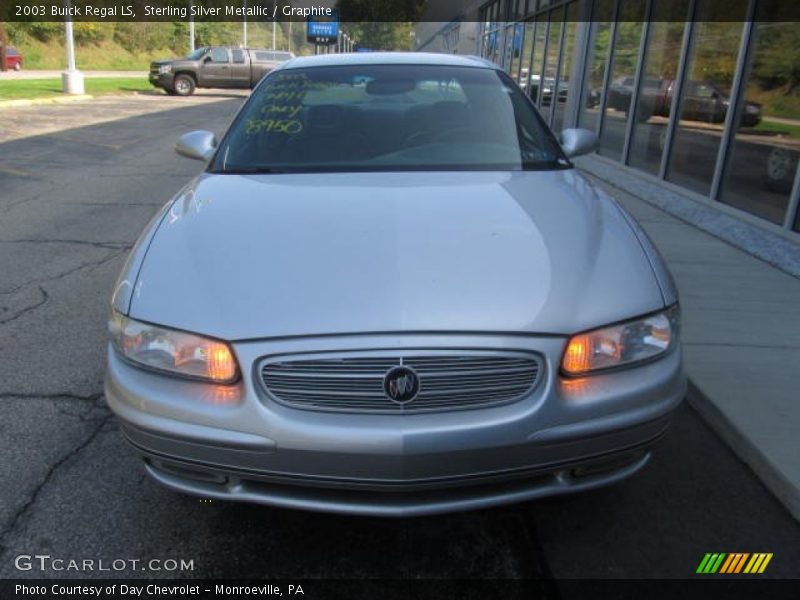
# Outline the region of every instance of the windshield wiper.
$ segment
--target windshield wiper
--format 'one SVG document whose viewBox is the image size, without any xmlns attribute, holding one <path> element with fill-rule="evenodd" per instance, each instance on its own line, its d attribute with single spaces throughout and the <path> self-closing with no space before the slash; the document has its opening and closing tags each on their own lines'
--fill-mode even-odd
<svg viewBox="0 0 800 600">
<path fill-rule="evenodd" d="M 570 168 L 573 165 L 568 161 L 559 157 L 553 159 L 547 160 L 523 161 L 522 166 L 522 170 L 537 170 L 560 169 Z"/>
<path fill-rule="evenodd" d="M 239 167 L 235 168 L 226 168 L 208 171 L 215 174 L 235 174 L 239 175 L 250 174 L 278 174 L 287 173 L 289 170 L 273 167 Z"/>
</svg>

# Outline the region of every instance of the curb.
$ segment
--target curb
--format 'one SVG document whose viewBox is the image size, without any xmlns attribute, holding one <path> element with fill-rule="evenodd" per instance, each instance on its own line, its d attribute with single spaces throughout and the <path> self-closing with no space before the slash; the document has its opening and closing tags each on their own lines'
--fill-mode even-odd
<svg viewBox="0 0 800 600">
<path fill-rule="evenodd" d="M 95 97 L 92 95 L 85 94 L 81 95 L 76 95 L 58 96 L 50 98 L 25 99 L 5 100 L 0 102 L 0 108 L 15 107 L 23 107 L 36 105 L 65 103 L 82 100 L 89 100 Z"/>
<path fill-rule="evenodd" d="M 772 463 L 756 445 L 747 438 L 741 431 L 708 396 L 703 393 L 690 378 L 686 396 L 687 400 L 709 426 L 718 434 L 734 453 L 738 457 L 745 462 L 770 492 L 787 510 L 796 520 L 800 522 L 800 490 L 789 481 Z"/>
</svg>

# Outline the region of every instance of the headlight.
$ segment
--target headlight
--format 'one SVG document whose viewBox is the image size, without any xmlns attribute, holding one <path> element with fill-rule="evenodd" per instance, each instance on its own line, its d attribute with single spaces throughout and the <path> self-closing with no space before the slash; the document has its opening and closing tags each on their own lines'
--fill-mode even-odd
<svg viewBox="0 0 800 600">
<path fill-rule="evenodd" d="M 114 312 L 109 325 L 110 334 L 113 345 L 126 359 L 143 367 L 216 383 L 233 383 L 238 377 L 237 364 L 230 346 L 224 342 L 203 337 L 197 335 L 139 322 Z"/>
<path fill-rule="evenodd" d="M 679 331 L 679 308 L 675 304 L 667 310 L 637 319 L 573 336 L 567 344 L 561 365 L 562 370 L 566 375 L 577 376 L 600 370 L 631 365 L 654 358 L 666 352 L 677 343 Z"/>
<path fill-rule="evenodd" d="M 167 74 L 171 72 L 172 70 L 172 66 L 170 65 L 160 65 L 159 68 L 159 74 Z"/>
</svg>

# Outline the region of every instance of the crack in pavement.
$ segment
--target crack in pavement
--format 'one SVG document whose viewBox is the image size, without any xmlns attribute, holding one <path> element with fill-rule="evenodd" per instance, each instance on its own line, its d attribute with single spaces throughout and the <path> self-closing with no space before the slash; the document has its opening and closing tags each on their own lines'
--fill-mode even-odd
<svg viewBox="0 0 800 600">
<path fill-rule="evenodd" d="M 68 276 L 78 271 L 88 268 L 94 268 L 99 266 L 114 259 L 128 251 L 129 247 L 118 249 L 114 252 L 108 254 L 99 260 L 84 262 L 73 268 L 53 276 L 36 279 L 25 282 L 9 290 L 0 290 L 0 296 L 13 294 L 24 288 L 34 284 L 38 284 L 56 281 Z M 39 284 L 39 288 L 43 294 L 48 295 Z M 0 324 L 7 322 L 0 320 Z M 30 307 L 23 311 L 28 312 Z M 16 319 L 18 315 L 9 320 Z"/>
<path fill-rule="evenodd" d="M 42 400 L 49 401 L 59 414 L 75 418 L 83 422 L 94 422 L 110 414 L 110 410 L 103 400 L 105 396 L 104 391 L 86 395 L 76 394 L 70 392 L 56 393 L 31 393 L 9 392 L 0 392 L 0 401 L 25 400 Z M 80 408 L 72 411 L 61 403 L 67 401 L 74 401 L 80 403 Z M 100 412 L 100 416 L 91 416 L 95 412 Z"/>
<path fill-rule="evenodd" d="M 32 201 L 40 198 L 43 195 L 40 193 L 33 194 L 34 195 L 17 199 L 16 201 L 10 202 L 4 207 L 0 208 L 0 214 L 4 214 L 9 212 L 18 206 L 20 206 Z M 55 187 L 55 180 L 53 179 L 46 180 Z"/>
<path fill-rule="evenodd" d="M 111 414 L 109 409 L 102 404 L 89 404 L 84 406 L 82 411 L 73 412 L 61 405 L 54 403 L 54 407 L 59 414 L 72 418 L 84 423 L 90 423 L 99 421 L 104 419 Z M 95 413 L 95 416 L 91 416 Z"/>
<path fill-rule="evenodd" d="M 109 249 L 130 249 L 134 243 L 126 242 L 98 242 L 86 240 L 68 239 L 39 239 L 31 238 L 29 239 L 5 240 L 0 239 L 0 244 L 16 244 L 20 243 L 43 244 L 64 244 L 85 245 L 98 248 Z"/>
<path fill-rule="evenodd" d="M 11 316 L 0 319 L 0 326 L 15 320 L 32 311 L 37 309 L 46 303 L 49 299 L 49 295 L 42 286 L 38 286 L 39 292 L 41 293 L 41 297 L 39 301 L 20 310 Z M 0 292 L 0 296 L 5 293 Z"/>
<path fill-rule="evenodd" d="M 88 401 L 95 402 L 104 396 L 104 392 L 99 392 L 87 395 L 75 394 L 70 392 L 42 393 L 0 392 L 0 399 L 33 399 L 56 400 L 69 400 Z"/>
<path fill-rule="evenodd" d="M 69 202 L 71 201 L 65 201 L 63 205 L 90 206 L 101 206 L 111 208 L 121 206 L 134 206 L 157 207 L 163 206 L 166 202 L 99 202 L 77 201 Z"/>
<path fill-rule="evenodd" d="M 4 538 L 12 532 L 23 517 L 34 504 L 42 490 L 52 478 L 58 469 L 79 453 L 91 443 L 102 430 L 105 424 L 114 416 L 110 413 L 101 419 L 99 424 L 91 430 L 89 434 L 85 439 L 50 466 L 45 476 L 32 492 L 27 500 L 14 514 L 9 520 L 8 524 L 0 532 L 0 538 Z"/>
</svg>

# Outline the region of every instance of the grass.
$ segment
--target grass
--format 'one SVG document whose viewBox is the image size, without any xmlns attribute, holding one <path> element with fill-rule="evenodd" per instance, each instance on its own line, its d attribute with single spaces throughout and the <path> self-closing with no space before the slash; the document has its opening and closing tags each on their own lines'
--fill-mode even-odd
<svg viewBox="0 0 800 600">
<path fill-rule="evenodd" d="M 770 121 L 761 119 L 763 120 L 752 130 L 762 132 L 780 134 L 788 136 L 792 138 L 800 138 L 800 125 L 788 124 Z"/>
<path fill-rule="evenodd" d="M 33 99 L 56 97 L 63 95 L 62 88 L 62 83 L 60 79 L 20 79 L 14 80 L 0 81 L 0 100 Z M 145 78 L 85 78 L 85 90 L 87 94 L 95 95 L 116 94 L 121 94 L 140 91 L 145 91 L 153 89 Z"/>
</svg>

